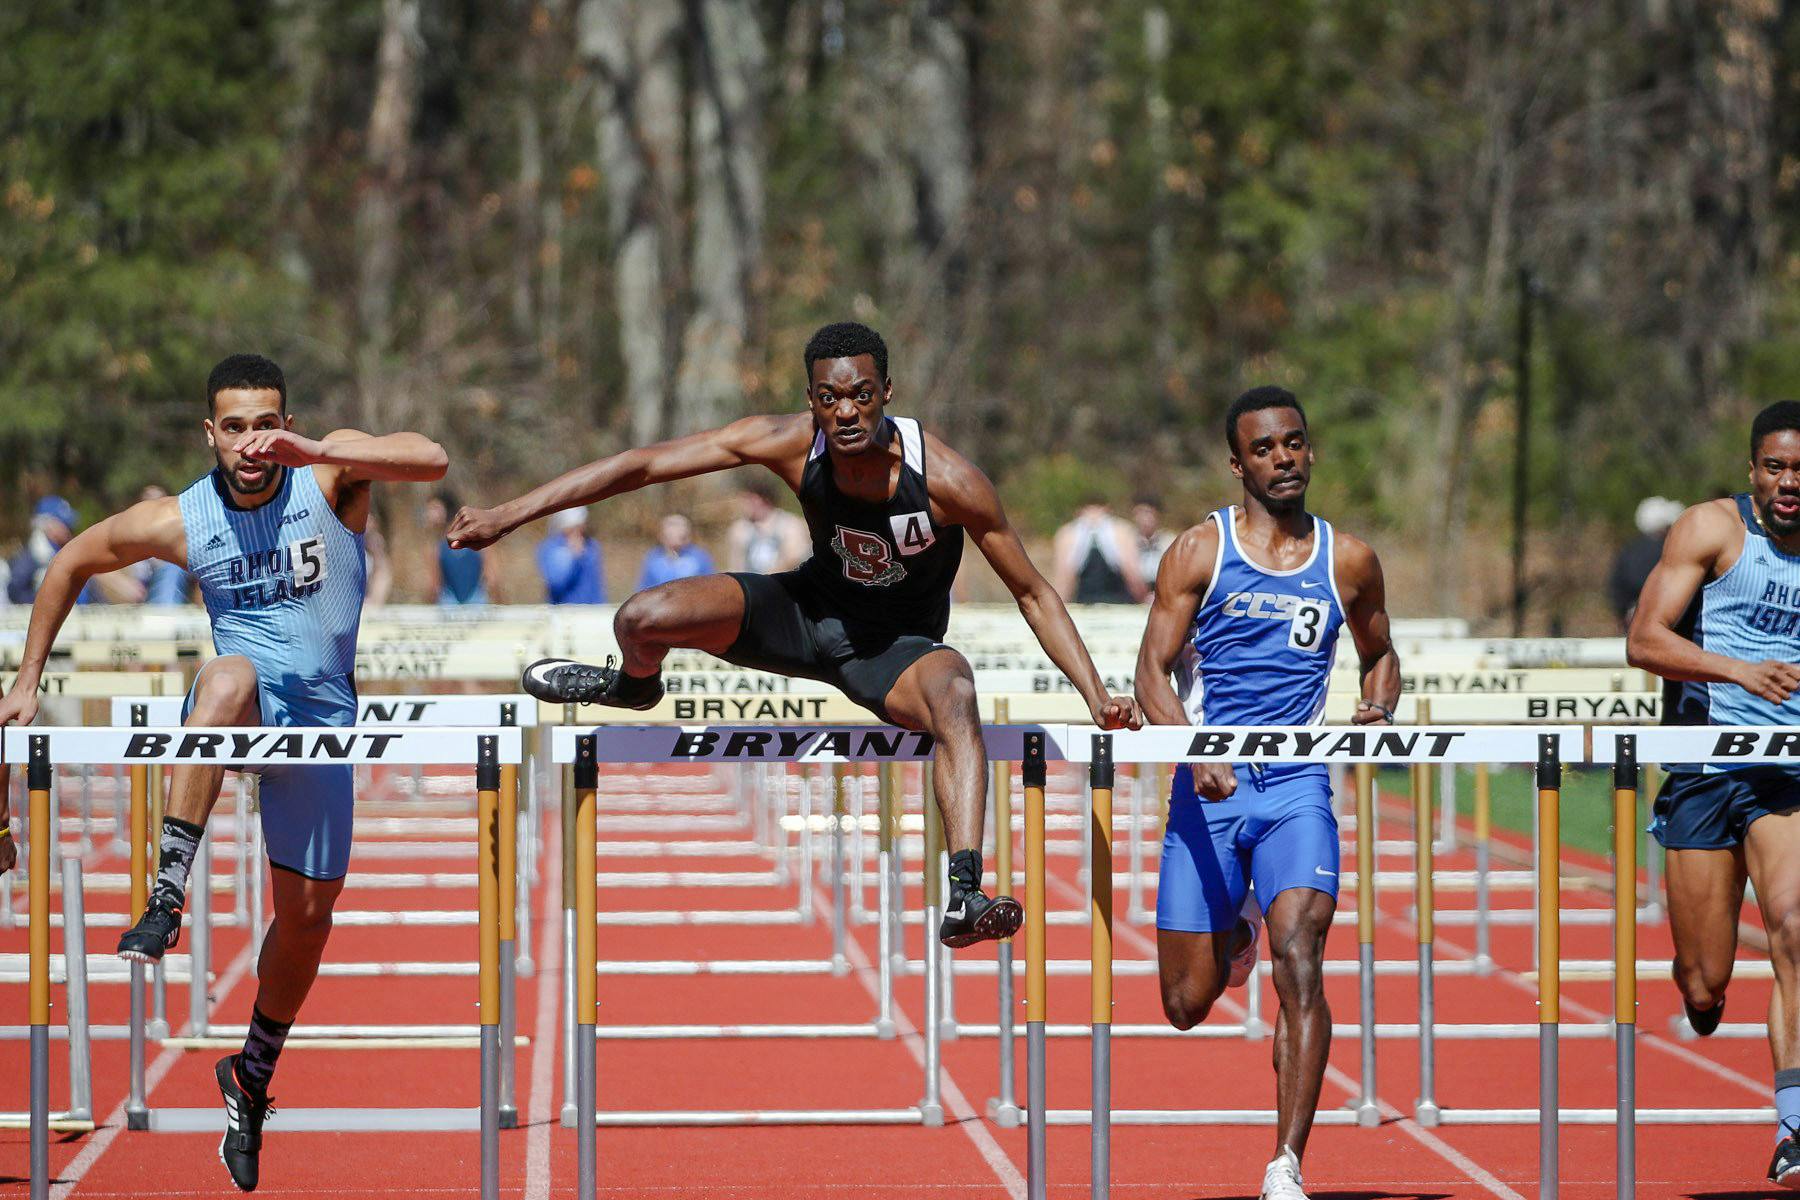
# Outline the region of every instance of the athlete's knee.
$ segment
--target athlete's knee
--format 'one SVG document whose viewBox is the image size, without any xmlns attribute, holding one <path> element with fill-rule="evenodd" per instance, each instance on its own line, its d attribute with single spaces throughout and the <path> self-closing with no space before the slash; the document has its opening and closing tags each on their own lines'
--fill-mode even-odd
<svg viewBox="0 0 1800 1200">
<path fill-rule="evenodd" d="M 952 675 L 928 694 L 928 702 L 934 715 L 941 719 L 967 720 L 978 716 L 979 708 L 977 691 L 972 677 L 965 673 L 959 672 Z"/>
<path fill-rule="evenodd" d="M 1767 931 L 1770 944 L 1770 952 L 1777 974 L 1793 975 L 1800 972 L 1800 905 L 1789 904 L 1769 913 Z"/>
<path fill-rule="evenodd" d="M 1731 978 L 1733 963 L 1729 957 L 1720 956 L 1716 961 L 1684 956 L 1678 952 L 1673 961 L 1672 976 L 1679 990 L 1690 1005 L 1701 1010 L 1712 1009 L 1722 999 Z"/>
<path fill-rule="evenodd" d="M 674 606 L 662 588 L 653 588 L 633 595 L 621 605 L 615 616 L 615 633 L 621 644 L 642 643 L 673 624 L 676 616 Z"/>
<path fill-rule="evenodd" d="M 340 888 L 325 886 L 304 888 L 297 896 L 291 898 L 279 914 L 287 932 L 296 937 L 323 939 L 330 934 L 333 923 L 333 911 Z"/>
<path fill-rule="evenodd" d="M 1284 1004 L 1307 1004 L 1323 997 L 1323 975 L 1324 933 L 1306 924 L 1301 924 L 1279 936 L 1270 936 L 1270 951 L 1272 974 L 1277 992 Z"/>
<path fill-rule="evenodd" d="M 254 706 L 257 700 L 257 677 L 255 668 L 247 658 L 233 655 L 219 658 L 208 664 L 199 677 L 189 721 L 201 724 L 236 720 Z"/>
<path fill-rule="evenodd" d="M 1207 989 L 1185 980 L 1174 984 L 1165 983 L 1161 990 L 1162 1005 L 1167 1021 L 1178 1030 L 1185 1031 L 1193 1028 L 1205 1020 L 1222 992 L 1218 988 Z"/>
</svg>

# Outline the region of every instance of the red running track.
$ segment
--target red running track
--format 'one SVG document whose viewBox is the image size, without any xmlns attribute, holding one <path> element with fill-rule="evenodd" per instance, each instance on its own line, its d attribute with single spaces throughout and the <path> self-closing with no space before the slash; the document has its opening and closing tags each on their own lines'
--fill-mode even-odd
<svg viewBox="0 0 1800 1200">
<path fill-rule="evenodd" d="M 997 1087 L 993 1038 L 960 1038 L 943 1044 L 945 1127 L 601 1129 L 600 1194 L 654 1197 L 1023 1197 L 1025 1131 L 999 1128 L 980 1116 Z M 897 985 L 900 1039 L 600 1041 L 601 1110 L 910 1106 L 922 1095 L 923 982 L 909 975 Z M 1306 1159 L 1306 1182 L 1315 1199 L 1538 1196 L 1536 1127 L 1420 1127 L 1407 1117 L 1417 1093 L 1417 1044 L 1382 1039 L 1377 1092 L 1389 1118 L 1378 1128 L 1318 1127 Z M 502 1195 L 535 1199 L 574 1194 L 574 1133 L 559 1126 L 560 859 L 552 814 L 542 880 L 534 892 L 537 974 L 519 981 L 518 1097 L 523 1128 L 502 1134 Z M 876 928 L 856 926 L 849 976 L 602 976 L 602 1023 L 855 1022 L 873 1018 Z M 474 1196 L 479 1177 L 475 1134 L 309 1134 L 282 1130 L 279 1112 L 268 1125 L 261 1192 L 283 1197 Z M 124 1132 L 125 1043 L 102 1040 L 95 1048 L 96 1133 L 52 1139 L 53 1197 L 233 1196 L 211 1136 Z M 477 1053 L 465 1049 L 340 1050 L 289 1045 L 273 1087 L 280 1107 L 475 1105 Z M 1114 1039 L 1115 1108 L 1273 1107 L 1267 1039 Z M 1115 1127 L 1112 1192 L 1119 1197 L 1254 1197 L 1274 1139 L 1268 1127 Z M 1670 1031 L 1679 1001 L 1666 980 L 1645 979 L 1639 1021 L 1640 1103 L 1645 1106 L 1766 1106 L 1770 1063 L 1762 1040 L 1679 1041 Z M 1716 1199 L 1762 1195 L 1773 1130 L 1760 1125 L 1639 1128 L 1638 1196 Z M 600 928 L 601 960 L 829 957 L 829 888 L 820 886 L 813 923 L 759 927 Z M 474 978 L 321 979 L 302 1018 L 313 1023 L 473 1023 Z M 1537 1100 L 1537 1042 L 1438 1040 L 1438 1102 L 1444 1106 L 1531 1107 Z M 1530 926 L 1494 928 L 1495 974 L 1438 976 L 1438 1021 L 1536 1021 Z M 327 961 L 474 961 L 475 928 L 339 927 Z M 379 890 L 356 883 L 365 871 L 469 871 L 471 859 L 358 857 L 340 909 L 473 909 L 473 887 Z M 791 908 L 798 891 L 786 886 L 601 888 L 601 910 Z M 1573 1200 L 1614 1196 L 1612 1127 L 1564 1127 L 1561 1194 Z M 1566 1038 L 1562 1049 L 1564 1106 L 1610 1107 L 1614 1090 L 1612 1041 Z M 210 1052 L 152 1047 L 152 1105 L 214 1105 Z M 244 931 L 215 932 L 215 1023 L 243 1023 L 255 986 Z M 1049 1132 L 1049 1195 L 1066 1199 L 1088 1194 L 1088 1130 L 1058 1126 Z M 1090 1085 L 1086 1039 L 1051 1038 L 1049 1104 L 1084 1109 Z M 601 871 L 766 871 L 770 859 L 750 855 L 602 857 Z M 1417 949 L 1408 888 L 1381 889 L 1377 958 L 1412 961 Z M 648 799 L 673 814 L 697 804 L 669 772 L 654 778 L 603 781 L 602 810 Z M 1153 977 L 1121 974 L 1115 983 L 1117 1024 L 1161 1022 Z M 1611 1010 L 1610 982 L 1571 982 L 1564 987 L 1564 1021 L 1604 1020 Z M 1357 1092 L 1358 1044 L 1336 1040 L 1322 1106 L 1339 1107 Z M 994 977 L 959 975 L 954 1010 L 963 1022 L 994 1021 Z M 1414 977 L 1384 974 L 1377 985 L 1380 1021 L 1417 1019 Z M 27 1070 L 24 1042 L 0 1042 L 1 1108 L 23 1108 Z M 1087 1022 L 1085 977 L 1051 976 L 1050 1022 Z M 1120 962 L 1154 958 L 1154 929 L 1131 921 L 1119 888 L 1115 941 Z M 26 1133 L 0 1131 L 0 1195 L 25 1195 Z M 1050 856 L 1052 910 L 1083 908 L 1077 856 Z M 1610 957 L 1609 927 L 1571 924 L 1562 932 L 1565 959 Z M 1732 986 L 1732 1019 L 1756 1020 L 1766 1007 L 1768 983 L 1745 978 Z M 96 981 L 90 988 L 95 1023 L 124 1023 L 124 987 Z M 1340 1025 L 1357 1021 L 1355 976 L 1330 975 L 1327 992 Z M 1086 959 L 1086 926 L 1050 926 L 1052 959 Z M 1439 923 L 1439 962 L 1469 956 L 1472 929 Z M 602 834 L 607 839 L 701 840 L 722 834 L 680 830 Z M 1079 779 L 1053 777 L 1052 811 L 1073 812 Z M 66 1104 L 65 1047 L 53 1043 L 52 1107 Z M 1640 931 L 1640 958 L 1668 956 L 1665 925 Z M 1606 908 L 1606 890 L 1565 889 L 1565 908 Z M 1410 814 L 1398 806 L 1382 814 L 1383 837 L 1408 838 Z M 5 1024 L 24 1020 L 24 986 L 3 985 Z M 1331 957 L 1354 961 L 1354 926 L 1334 930 Z M 1470 908 L 1473 894 L 1439 887 L 1439 912 Z M 89 913 L 123 910 L 122 894 L 89 892 Z M 186 1018 L 186 986 L 169 985 L 171 1023 Z M 1528 908 L 1529 892 L 1495 891 L 1496 909 Z M 0 953 L 25 951 L 24 929 L 0 930 Z M 1231 993 L 1213 1019 L 1238 1020 L 1244 996 Z M 93 927 L 89 950 L 108 949 L 118 930 Z M 96 852 L 85 869 L 119 871 L 120 860 Z M 1604 872 L 1606 864 L 1569 854 L 1564 866 Z M 1441 857 L 1439 870 L 1469 869 L 1467 853 Z M 921 907 L 916 864 L 909 873 L 909 910 Z M 1409 856 L 1384 855 L 1383 870 L 1408 870 Z M 912 958 L 921 954 L 921 928 L 906 926 Z M 1016 1095 L 1025 1092 L 1021 1037 Z M 1114 863 L 1130 860 L 1122 831 Z"/>
</svg>

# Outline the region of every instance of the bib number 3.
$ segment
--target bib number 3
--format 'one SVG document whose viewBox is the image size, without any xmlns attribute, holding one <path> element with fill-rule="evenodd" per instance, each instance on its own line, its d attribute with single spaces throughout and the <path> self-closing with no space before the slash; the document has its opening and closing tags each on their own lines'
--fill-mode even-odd
<svg viewBox="0 0 1800 1200">
<path fill-rule="evenodd" d="M 1298 601 L 1295 606 L 1290 628 L 1289 647 L 1300 650 L 1312 651 L 1320 649 L 1328 611 L 1326 603 L 1318 601 Z"/>
</svg>

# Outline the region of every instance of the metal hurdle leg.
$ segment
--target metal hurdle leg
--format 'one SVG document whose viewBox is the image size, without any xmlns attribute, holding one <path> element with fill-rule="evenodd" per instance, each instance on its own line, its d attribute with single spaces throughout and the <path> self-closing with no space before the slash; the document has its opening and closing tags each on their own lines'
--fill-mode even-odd
<svg viewBox="0 0 1800 1200">
<path fill-rule="evenodd" d="M 1624 1200 L 1635 1196 L 1635 1043 L 1637 996 L 1636 962 L 1638 798 L 1638 770 L 1635 735 L 1623 735 L 1617 743 L 1614 772 L 1615 1003 L 1615 1040 L 1617 1095 L 1616 1116 L 1616 1160 L 1617 1198 Z"/>
<path fill-rule="evenodd" d="M 941 824 L 936 815 L 932 763 L 921 763 L 924 806 L 924 850 L 922 866 L 924 905 L 923 951 L 925 968 L 925 1028 L 924 1095 L 919 1106 L 923 1123 L 930 1127 L 942 1126 L 941 1076 L 942 1007 L 945 949 L 936 937 L 942 904 Z"/>
<path fill-rule="evenodd" d="M 267 932 L 267 919 L 265 897 L 268 868 L 260 816 L 260 782 L 253 780 L 250 785 L 251 808 L 255 819 L 250 821 L 250 883 L 252 915 L 253 944 L 259 954 Z"/>
<path fill-rule="evenodd" d="M 30 1024 L 29 1077 L 30 1106 L 29 1161 L 31 1200 L 46 1200 L 49 1188 L 49 1037 L 50 985 L 49 952 L 50 939 L 49 852 L 55 830 L 50 799 L 51 773 L 46 736 L 34 734 L 29 741 L 27 784 L 31 839 L 28 848 L 29 874 L 28 884 L 30 973 L 29 1018 Z"/>
<path fill-rule="evenodd" d="M 1540 1085 L 1540 1200 L 1557 1200 L 1559 1184 L 1559 1121 L 1558 1052 L 1560 941 L 1560 827 L 1559 823 L 1560 751 L 1555 734 L 1542 735 L 1537 770 L 1539 842 L 1538 877 L 1538 937 Z"/>
<path fill-rule="evenodd" d="M 892 862 L 895 852 L 894 844 L 895 764 L 879 764 L 878 770 L 877 890 L 878 952 L 878 1011 L 876 1030 L 878 1037 L 890 1040 L 896 1033 L 893 1002 L 894 944 L 897 926 L 891 915 L 897 903 L 892 883 Z"/>
<path fill-rule="evenodd" d="M 926 830 L 926 870 L 936 886 L 937 916 L 941 918 L 947 906 L 948 886 L 948 853 L 941 807 L 936 796 L 934 763 L 927 763 L 923 774 L 924 820 Z M 955 977 L 955 955 L 936 939 L 936 918 L 928 918 L 924 930 L 924 940 L 928 951 L 938 959 L 938 1026 L 940 1040 L 955 1040 L 958 1035 L 954 999 Z M 936 831 L 935 849 L 933 843 L 931 829 Z"/>
<path fill-rule="evenodd" d="M 501 774 L 497 760 L 497 740 L 491 736 L 480 737 L 477 769 L 478 819 L 480 1061 L 480 1200 L 498 1200 L 498 1172 L 501 1095 L 500 1012 L 502 1005 L 500 969 L 501 955 L 500 855 L 501 823 L 499 814 Z"/>
<path fill-rule="evenodd" d="M 1435 1059 L 1433 971 L 1434 913 L 1432 787 L 1437 764 L 1415 763 L 1412 768 L 1415 809 L 1416 875 L 1415 881 L 1417 914 L 1420 1059 L 1420 1090 L 1415 1106 L 1415 1117 L 1421 1126 L 1432 1127 L 1439 1123 L 1440 1113 L 1435 1098 Z"/>
<path fill-rule="evenodd" d="M 209 997 L 208 992 L 212 922 L 211 879 L 213 836 L 210 830 L 203 830 L 193 861 L 190 886 L 191 901 L 190 970 L 188 1037 L 208 1037 L 209 1017 Z"/>
<path fill-rule="evenodd" d="M 850 837 L 850 901 L 849 916 L 854 924 L 866 923 L 867 915 L 864 857 L 867 848 L 863 824 L 867 808 L 867 775 L 859 768 L 853 778 L 855 803 L 851 812 Z"/>
<path fill-rule="evenodd" d="M 498 1073 L 498 1120 L 501 1128 L 517 1128 L 518 1114 L 515 1099 L 516 1049 L 516 980 L 518 935 L 517 918 L 519 766 L 508 764 L 497 769 L 498 796 L 493 835 L 496 844 L 498 947 Z M 517 726 L 516 704 L 506 703 L 501 706 L 501 726 Z"/>
<path fill-rule="evenodd" d="M 233 912 L 240 928 L 247 927 L 249 920 L 247 891 L 248 887 L 249 837 L 246 775 L 237 772 L 234 783 L 234 809 L 235 851 L 233 863 Z"/>
<path fill-rule="evenodd" d="M 574 781 L 574 766 L 564 765 L 561 773 L 560 812 L 561 826 L 563 943 L 562 948 L 562 1023 L 563 1045 L 562 1065 L 563 1099 L 559 1120 L 563 1126 L 578 1128 L 577 1021 L 577 965 L 578 943 L 577 910 L 578 899 L 577 872 L 578 853 L 577 800 Z M 575 723 L 576 707 L 570 704 L 563 707 L 563 724 L 570 727 Z"/>
<path fill-rule="evenodd" d="M 154 880 L 160 869 L 160 831 L 164 816 L 167 780 L 164 766 L 159 763 L 151 766 L 149 780 L 149 820 L 147 830 L 148 875 Z M 159 1039 L 169 1037 L 170 1029 L 167 1019 L 166 975 L 164 962 L 160 958 L 150 966 L 151 986 L 151 1007 L 147 1036 Z"/>
<path fill-rule="evenodd" d="M 1489 899 L 1491 780 L 1490 767 L 1486 764 L 1477 764 L 1474 769 L 1474 814 L 1473 818 L 1475 859 L 1475 969 L 1478 974 L 1489 974 L 1493 967 L 1490 946 Z"/>
<path fill-rule="evenodd" d="M 1045 791 L 1047 776 L 1045 738 L 1041 733 L 1028 733 L 1025 737 L 1025 753 L 1021 770 L 1025 809 L 1026 900 L 1027 1112 L 1028 1135 L 1027 1176 L 1027 1200 L 1047 1200 L 1046 1090 L 1046 960 Z"/>
<path fill-rule="evenodd" d="M 844 823 L 847 807 L 845 802 L 848 774 L 847 765 L 838 762 L 832 770 L 832 827 L 831 831 L 833 907 L 832 949 L 832 973 L 837 976 L 848 974 L 849 966 L 846 948 L 846 938 L 848 921 Z"/>
<path fill-rule="evenodd" d="M 145 1100 L 145 974 L 143 963 L 132 959 L 129 965 L 129 1078 L 126 1108 L 127 1128 L 135 1130 L 148 1129 L 148 1113 Z M 129 770 L 130 918 L 133 924 L 141 917 L 147 903 L 147 794 L 149 766 L 131 766 Z M 133 705 L 132 725 L 142 726 L 146 718 L 145 706 Z"/>
<path fill-rule="evenodd" d="M 69 1118 L 79 1121 L 92 1121 L 92 1063 L 90 1039 L 83 884 L 80 861 L 65 858 L 62 864 L 64 944 L 66 967 L 65 1004 L 69 1046 L 70 1084 Z"/>
<path fill-rule="evenodd" d="M 1374 946 L 1376 887 L 1374 843 L 1374 766 L 1360 762 L 1355 766 L 1356 848 L 1358 883 L 1357 891 L 1361 1046 L 1361 1094 L 1354 1103 L 1357 1125 L 1368 1127 L 1379 1126 L 1382 1116 L 1376 1093 L 1376 1058 Z"/>
<path fill-rule="evenodd" d="M 987 1105 L 988 1116 L 1002 1128 L 1017 1128 L 1021 1114 L 1015 1095 L 1015 1032 L 1013 1008 L 1015 1002 L 1013 973 L 1014 951 L 1013 939 L 1000 940 L 997 947 L 998 1033 L 998 1093 Z M 1011 895 L 1013 890 L 1013 857 L 1011 788 L 1009 764 L 997 760 L 991 767 L 996 868 L 996 895 Z M 1008 703 L 1003 697 L 996 704 L 995 723 L 1003 725 L 1009 720 Z"/>
<path fill-rule="evenodd" d="M 1092 1093 L 1090 1112 L 1090 1193 L 1093 1200 L 1106 1200 L 1110 1193 L 1111 1064 L 1112 979 L 1113 805 L 1114 768 L 1111 735 L 1103 734 L 1094 736 L 1090 780 L 1092 821 L 1090 871 L 1093 898 L 1091 909 L 1091 966 L 1092 1030 L 1091 1053 Z"/>
<path fill-rule="evenodd" d="M 797 783 L 800 808 L 798 825 L 801 883 L 798 904 L 801 922 L 810 926 L 815 920 L 814 841 L 811 828 L 813 809 L 813 781 L 804 770 L 784 765 L 781 790 L 784 798 L 783 815 L 787 815 L 785 802 L 789 777 Z"/>
<path fill-rule="evenodd" d="M 597 767 L 597 742 L 594 734 L 578 736 L 576 758 L 572 771 L 576 816 L 568 825 L 574 837 L 573 874 L 576 879 L 576 951 L 574 969 L 577 984 L 574 1011 L 577 1026 L 575 1060 L 577 1167 L 577 1200 L 595 1200 L 597 1181 L 596 1053 L 597 993 L 596 984 L 597 927 L 595 918 L 597 815 L 596 811 Z"/>
<path fill-rule="evenodd" d="M 1665 859 L 1664 853 L 1654 839 L 1645 839 L 1645 865 L 1647 880 L 1647 895 L 1640 913 L 1642 919 L 1653 921 L 1660 919 L 1663 914 L 1662 893 L 1662 881 Z M 1646 807 L 1652 803 L 1658 791 L 1661 772 L 1659 767 L 1652 765 L 1641 769 L 1642 793 Z"/>
</svg>

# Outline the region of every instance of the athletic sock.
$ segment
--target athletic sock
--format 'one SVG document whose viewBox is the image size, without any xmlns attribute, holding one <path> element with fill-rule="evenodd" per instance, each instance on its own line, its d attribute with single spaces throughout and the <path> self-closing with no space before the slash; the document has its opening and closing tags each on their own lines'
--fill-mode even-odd
<svg viewBox="0 0 1800 1200">
<path fill-rule="evenodd" d="M 967 849 L 950 854 L 948 870 L 950 898 L 953 902 L 958 895 L 979 891 L 984 870 L 983 856 L 979 850 Z"/>
<path fill-rule="evenodd" d="M 1777 1069 L 1774 1076 L 1774 1096 L 1778 1127 L 1778 1140 L 1794 1135 L 1800 1128 L 1800 1068 Z"/>
<path fill-rule="evenodd" d="M 638 676 L 621 670 L 615 689 L 616 694 L 619 698 L 627 700 L 638 700 L 654 694 L 661 689 L 661 672 L 659 668 L 648 676 Z"/>
<path fill-rule="evenodd" d="M 159 865 L 155 888 L 156 894 L 171 906 L 178 909 L 183 908 L 190 870 L 204 831 L 203 827 L 171 816 L 164 816 L 161 830 Z"/>
<path fill-rule="evenodd" d="M 259 1008 L 254 1008 L 244 1047 L 237 1060 L 236 1071 L 239 1083 L 248 1091 L 265 1096 L 279 1057 L 293 1022 L 277 1022 L 264 1015 Z"/>
</svg>

